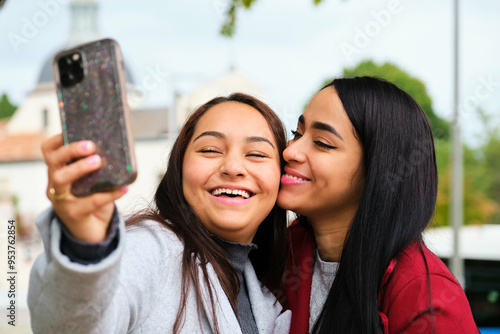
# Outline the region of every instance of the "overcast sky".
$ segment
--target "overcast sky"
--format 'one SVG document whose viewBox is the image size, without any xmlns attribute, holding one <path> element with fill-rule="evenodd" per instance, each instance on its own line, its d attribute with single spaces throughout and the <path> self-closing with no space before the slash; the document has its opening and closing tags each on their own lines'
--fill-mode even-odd
<svg viewBox="0 0 500 334">
<path fill-rule="evenodd" d="M 99 23 L 101 35 L 114 38 L 119 42 L 136 82 L 140 83 L 153 68 L 168 74 L 164 82 L 155 89 L 147 92 L 145 102 L 149 106 L 171 105 L 174 90 L 187 91 L 199 84 L 223 74 L 234 64 L 237 70 L 267 91 L 269 104 L 280 114 L 288 127 L 295 126 L 296 118 L 304 105 L 325 79 L 340 75 L 343 67 L 355 65 L 366 58 L 380 63 L 390 61 L 423 81 L 427 87 L 437 113 L 450 120 L 452 113 L 452 68 L 453 64 L 452 41 L 452 0 L 386 0 L 382 1 L 344 0 L 324 0 L 320 6 L 313 6 L 313 0 L 258 0 L 250 11 L 239 11 L 235 36 L 231 40 L 219 35 L 227 0 L 182 0 L 156 1 L 108 0 L 100 2 Z M 19 104 L 36 83 L 42 64 L 63 45 L 69 30 L 69 11 L 68 0 L 8 0 L 0 13 L 0 94 L 6 92 L 14 103 Z M 460 86 L 464 125 L 464 137 L 470 142 L 482 132 L 474 112 L 477 103 L 499 123 L 500 105 L 500 1 L 484 0 L 461 0 L 461 39 Z M 22 35 L 25 22 L 39 23 L 36 33 L 29 37 Z M 54 9 L 47 21 L 43 23 L 43 13 L 47 3 L 52 3 Z M 13 44 L 14 35 L 25 39 L 23 43 Z"/>
</svg>

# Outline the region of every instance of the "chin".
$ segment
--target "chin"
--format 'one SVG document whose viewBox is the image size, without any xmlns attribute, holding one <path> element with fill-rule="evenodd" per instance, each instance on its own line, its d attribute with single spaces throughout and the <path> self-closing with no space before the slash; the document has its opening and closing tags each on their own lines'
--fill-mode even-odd
<svg viewBox="0 0 500 334">
<path fill-rule="evenodd" d="M 230 218 L 232 219 L 227 219 L 214 225 L 215 228 L 226 233 L 238 233 L 247 229 L 248 229 L 250 224 L 247 224 L 243 223 L 243 218 L 238 219 Z"/>
<path fill-rule="evenodd" d="M 296 212 L 297 207 L 297 203 L 294 203 L 295 196 L 291 195 L 282 195 L 280 194 L 277 200 L 277 205 L 283 209 L 292 211 Z"/>
</svg>

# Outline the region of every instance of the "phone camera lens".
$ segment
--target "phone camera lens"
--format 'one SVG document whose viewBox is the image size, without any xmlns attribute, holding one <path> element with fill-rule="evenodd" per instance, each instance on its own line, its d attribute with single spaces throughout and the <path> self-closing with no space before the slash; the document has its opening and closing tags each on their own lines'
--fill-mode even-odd
<svg viewBox="0 0 500 334">
<path fill-rule="evenodd" d="M 60 74 L 61 84 L 64 87 L 71 87 L 82 81 L 84 77 L 84 67 L 82 55 L 78 52 L 68 55 L 64 56 L 59 59 L 58 64 Z"/>
</svg>

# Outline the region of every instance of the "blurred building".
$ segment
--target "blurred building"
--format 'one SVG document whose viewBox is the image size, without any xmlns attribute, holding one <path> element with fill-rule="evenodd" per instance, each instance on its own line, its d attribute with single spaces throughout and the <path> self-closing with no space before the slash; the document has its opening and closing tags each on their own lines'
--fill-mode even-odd
<svg viewBox="0 0 500 334">
<path fill-rule="evenodd" d="M 202 84 L 189 93 L 178 96 L 176 103 L 176 110 L 177 128 L 181 127 L 184 121 L 189 115 L 193 111 L 199 106 L 217 96 L 226 96 L 235 92 L 243 92 L 265 101 L 266 94 L 263 88 L 256 84 L 240 73 L 233 67 L 231 67 L 228 73 L 225 74 L 206 83 Z"/>
<path fill-rule="evenodd" d="M 17 205 L 15 212 L 20 213 L 19 217 L 21 221 L 32 221 L 34 216 L 48 206 L 49 202 L 44 196 L 47 183 L 46 168 L 43 162 L 40 148 L 40 144 L 44 139 L 61 132 L 61 124 L 52 67 L 52 60 L 57 52 L 90 41 L 103 38 L 98 29 L 98 3 L 94 0 L 74 0 L 70 2 L 71 26 L 67 38 L 58 49 L 48 56 L 41 67 L 36 85 L 27 95 L 11 118 L 0 130 L 0 184 L 8 185 L 1 192 L 10 194 L 17 200 L 8 202 Z M 149 150 L 146 157 L 142 157 L 140 146 L 145 145 L 156 147 L 159 151 L 165 146 L 169 146 L 168 138 L 169 126 L 168 108 L 143 108 L 142 103 L 142 96 L 140 88 L 135 82 L 132 74 L 127 65 L 125 56 L 125 67 L 127 82 L 127 98 L 131 111 L 131 119 L 135 139 L 148 142 L 137 145 L 138 159 L 146 161 L 139 163 L 144 174 L 148 173 L 147 167 L 155 164 L 149 161 L 158 155 Z M 135 186 L 137 193 L 142 190 L 140 186 Z M 147 190 L 152 185 L 142 183 Z"/>
</svg>

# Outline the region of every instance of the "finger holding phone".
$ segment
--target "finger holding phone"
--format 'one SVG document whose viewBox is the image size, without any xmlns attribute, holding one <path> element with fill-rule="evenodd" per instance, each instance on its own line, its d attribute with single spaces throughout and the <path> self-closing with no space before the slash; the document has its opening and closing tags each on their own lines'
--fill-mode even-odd
<svg viewBox="0 0 500 334">
<path fill-rule="evenodd" d="M 72 143 L 68 145 L 63 145 L 63 138 L 60 134 L 46 140 L 42 145 L 43 156 L 48 168 L 48 178 L 47 195 L 52 204 L 54 210 L 61 221 L 73 236 L 80 240 L 88 242 L 101 242 L 105 237 L 109 222 L 113 214 L 114 208 L 113 202 L 125 194 L 128 189 L 125 187 L 113 191 L 98 193 L 83 197 L 77 197 L 71 193 L 71 184 L 83 176 L 99 169 L 102 165 L 100 156 L 95 153 L 95 144 L 90 141 L 81 141 Z"/>
</svg>

